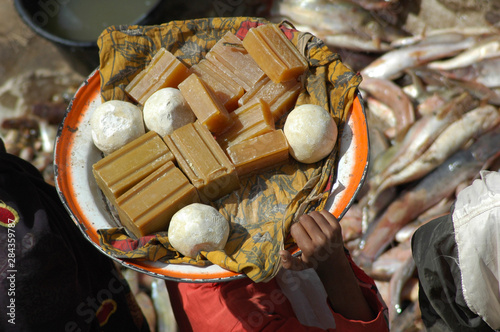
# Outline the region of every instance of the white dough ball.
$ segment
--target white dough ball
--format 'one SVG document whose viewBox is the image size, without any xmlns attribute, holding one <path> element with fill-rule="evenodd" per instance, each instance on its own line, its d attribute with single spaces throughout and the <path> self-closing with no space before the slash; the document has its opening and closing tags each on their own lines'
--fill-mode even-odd
<svg viewBox="0 0 500 332">
<path fill-rule="evenodd" d="M 145 103 L 143 110 L 145 125 L 148 130 L 152 130 L 163 136 L 170 134 L 176 129 L 181 127 L 196 120 L 196 118 L 194 114 L 179 90 L 175 88 L 164 88 L 157 91 L 150 96 Z"/>
<path fill-rule="evenodd" d="M 293 158 L 302 163 L 314 163 L 328 156 L 333 149 L 336 143 L 338 132 L 337 127 L 333 119 L 327 110 L 320 106 L 311 104 L 306 104 L 297 107 L 290 112 L 285 122 L 284 129 L 284 133 L 289 144 L 289 151 Z"/>
<path fill-rule="evenodd" d="M 94 111 L 90 120 L 92 139 L 97 148 L 101 150 L 105 155 L 109 154 L 123 146 L 129 142 L 145 134 L 145 129 L 141 109 L 133 104 L 129 102 L 117 100 L 110 100 L 99 105 Z"/>
<path fill-rule="evenodd" d="M 210 251 L 222 249 L 225 247 L 229 234 L 229 223 L 223 215 L 218 210 L 211 206 L 199 203 L 193 203 L 176 212 L 171 219 L 168 230 L 168 237 L 171 245 L 178 251 L 185 256 L 195 258 L 200 251 Z"/>
</svg>

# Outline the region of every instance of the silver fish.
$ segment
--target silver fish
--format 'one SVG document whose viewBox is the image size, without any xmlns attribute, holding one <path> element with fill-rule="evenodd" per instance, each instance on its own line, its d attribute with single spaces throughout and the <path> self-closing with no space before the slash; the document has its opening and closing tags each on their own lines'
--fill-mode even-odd
<svg viewBox="0 0 500 332">
<path fill-rule="evenodd" d="M 369 142 L 370 146 L 369 153 L 369 164 L 373 165 L 378 156 L 379 156 L 389 149 L 389 142 L 386 136 L 379 129 L 374 126 L 368 126 L 369 136 Z M 374 167 L 370 167 L 368 171 L 368 178 L 372 176 L 372 170 L 374 173 Z M 365 181 L 363 185 L 364 188 L 368 188 L 368 181 Z M 364 193 L 360 193 L 358 197 L 361 198 Z"/>
<path fill-rule="evenodd" d="M 500 52 L 493 56 L 477 61 L 465 67 L 447 70 L 440 70 L 441 74 L 449 78 L 459 80 L 476 82 L 490 88 L 495 88 L 500 87 L 500 75 L 497 74 L 500 72 Z"/>
<path fill-rule="evenodd" d="M 389 147 L 389 143 L 387 139 L 383 133 L 381 131 L 374 127 L 369 127 L 370 147 L 370 160 L 373 160 L 384 151 L 386 151 Z"/>
<path fill-rule="evenodd" d="M 411 254 L 406 260 L 395 272 L 390 281 L 390 297 L 388 306 L 389 308 L 389 323 L 393 322 L 396 317 L 403 312 L 402 304 L 402 300 L 401 295 L 403 288 L 408 280 L 412 277 L 415 271 L 416 267 L 415 263 Z"/>
<path fill-rule="evenodd" d="M 394 239 L 395 234 L 404 226 L 416 218 L 423 212 L 454 192 L 457 185 L 474 177 L 490 159 L 500 154 L 500 124 L 480 137 L 467 149 L 458 151 L 450 157 L 437 168 L 419 181 L 414 187 L 408 188 L 394 201 L 387 208 L 381 216 L 371 223 L 360 244 L 360 248 L 352 255 L 357 263 L 368 270 L 373 262 L 387 247 Z"/>
<path fill-rule="evenodd" d="M 393 160 L 384 171 L 370 179 L 374 189 L 378 187 L 389 175 L 398 172 L 411 162 L 421 155 L 434 141 L 446 127 L 462 116 L 462 114 L 473 108 L 476 103 L 469 93 L 464 93 L 449 102 L 444 107 L 437 111 L 437 115 L 431 115 L 420 118 L 408 131 L 404 138 L 403 142 Z"/>
<path fill-rule="evenodd" d="M 382 162 L 380 156 L 385 156 L 388 151 L 397 151 L 390 146 L 386 136 L 379 130 L 375 127 L 370 125 L 369 128 L 370 146 L 369 165 L 371 165 L 368 171 L 367 177 L 367 181 L 365 181 L 357 197 L 359 201 L 358 205 L 361 212 L 361 225 L 363 233 L 368 227 L 369 223 L 377 213 L 386 207 L 392 200 L 396 192 L 394 191 L 386 191 L 383 196 L 384 199 L 377 200 L 376 204 L 367 205 L 369 201 L 371 192 L 369 179 L 377 174 L 379 169 L 384 169 L 388 166 L 381 166 Z M 371 125 L 369 116 L 368 120 Z M 389 161 L 391 158 L 387 158 Z"/>
<path fill-rule="evenodd" d="M 466 91 L 481 101 L 490 103 L 494 105 L 500 105 L 500 88 L 490 88 L 479 82 L 472 80 L 462 80 L 458 78 L 453 78 L 451 73 L 448 75 L 441 72 L 424 67 L 420 67 L 414 70 L 408 71 L 411 75 L 414 81 L 421 81 L 415 85 L 415 89 L 412 90 L 420 95 L 412 95 L 413 99 L 420 100 L 430 93 L 436 93 L 440 95 L 447 96 L 455 94 L 459 91 L 463 92 Z M 411 90 L 405 87 L 405 92 L 411 94 Z M 426 85 L 423 89 L 418 87 L 418 86 Z"/>
<path fill-rule="evenodd" d="M 360 49 L 366 51 L 386 51 L 388 49 L 388 43 L 394 39 L 402 37 L 403 33 L 387 24 L 381 24 L 369 11 L 354 3 L 347 1 L 305 0 L 279 0 L 274 2 L 271 11 L 271 15 L 275 20 L 278 18 L 285 18 L 291 21 L 297 29 L 304 31 L 308 31 L 315 35 L 329 45 L 353 49 Z"/>
<path fill-rule="evenodd" d="M 404 309 L 402 313 L 394 317 L 390 324 L 391 331 L 426 331 L 425 327 L 422 321 L 420 308 L 417 300 L 409 301 L 408 306 Z M 415 282 L 415 287 L 419 286 Z"/>
<path fill-rule="evenodd" d="M 458 27 L 454 27 L 430 30 L 425 30 L 420 34 L 395 39 L 391 44 L 392 47 L 397 48 L 406 47 L 417 44 L 438 44 L 443 42 L 448 43 L 458 42 L 464 38 L 471 37 L 482 38 L 482 37 L 486 38 L 497 35 L 499 30 L 495 28 L 491 27 L 472 26 L 468 27 L 456 26 Z"/>
<path fill-rule="evenodd" d="M 435 140 L 424 153 L 401 170 L 391 174 L 380 184 L 377 191 L 382 191 L 389 187 L 412 181 L 420 178 L 441 164 L 444 160 L 463 146 L 468 141 L 472 138 L 480 135 L 500 123 L 500 111 L 495 107 L 491 105 L 486 105 L 470 111 L 465 114 L 459 119 L 448 126 Z"/>
<path fill-rule="evenodd" d="M 416 109 L 416 114 L 420 115 L 418 116 L 423 116 L 428 115 L 435 111 L 437 109 L 441 108 L 446 102 L 449 99 L 439 93 L 432 93 L 425 98 L 421 100 Z"/>
<path fill-rule="evenodd" d="M 364 99 L 367 107 L 366 106 L 367 119 L 370 126 L 375 128 L 384 133 L 385 136 L 389 138 L 394 138 L 396 134 L 396 120 L 395 111 L 387 105 L 383 103 L 379 100 L 370 96 L 367 96 L 362 99 Z"/>
<path fill-rule="evenodd" d="M 438 43 L 431 42 L 430 40 L 425 40 L 420 43 L 390 51 L 386 53 L 362 70 L 361 74 L 368 77 L 388 79 L 393 79 L 397 78 L 403 74 L 404 70 L 420 66 L 429 62 L 435 60 L 456 55 L 462 51 L 471 47 L 477 42 L 477 37 L 467 37 L 456 34 L 455 38 L 451 38 L 446 40 L 442 40 Z"/>
<path fill-rule="evenodd" d="M 388 249 L 377 258 L 373 263 L 372 267 L 370 271 L 370 276 L 375 279 L 379 280 L 390 281 L 395 272 L 401 267 L 408 258 L 412 256 L 411 250 L 410 241 L 406 241 L 406 242 L 398 244 L 398 245 Z"/>
<path fill-rule="evenodd" d="M 369 77 L 364 77 L 362 82 L 360 84 L 360 89 L 368 92 L 371 96 L 387 106 L 394 111 L 395 123 L 395 131 L 394 136 L 406 130 L 415 120 L 415 113 L 412 101 L 398 85 L 391 81 L 386 79 L 373 78 Z"/>
<path fill-rule="evenodd" d="M 450 210 L 453 203 L 456 195 L 454 194 L 449 197 L 445 197 L 438 203 L 422 213 L 415 220 L 404 226 L 396 233 L 395 237 L 395 241 L 399 243 L 404 242 L 410 240 L 413 234 L 419 227 L 428 222 L 440 216 L 450 213 Z"/>
<path fill-rule="evenodd" d="M 344 242 L 348 242 L 356 239 L 360 237 L 362 233 L 362 228 L 361 224 L 362 218 L 362 214 L 361 207 L 357 204 L 353 204 L 344 215 L 341 220 L 342 234 Z"/>
<path fill-rule="evenodd" d="M 449 70 L 469 66 L 484 59 L 492 57 L 498 56 L 500 49 L 500 36 L 493 36 L 492 38 L 488 38 L 482 41 L 470 48 L 450 59 L 435 61 L 428 64 L 428 68 L 438 70 Z"/>
<path fill-rule="evenodd" d="M 365 52 L 386 52 L 391 50 L 390 46 L 386 43 L 377 38 L 371 39 L 363 39 L 355 35 L 341 34 L 333 34 L 329 31 L 323 30 L 316 30 L 313 28 L 303 27 L 298 30 L 305 31 L 309 31 L 324 42 L 324 43 L 330 47 L 336 47 L 351 50 Z"/>
</svg>

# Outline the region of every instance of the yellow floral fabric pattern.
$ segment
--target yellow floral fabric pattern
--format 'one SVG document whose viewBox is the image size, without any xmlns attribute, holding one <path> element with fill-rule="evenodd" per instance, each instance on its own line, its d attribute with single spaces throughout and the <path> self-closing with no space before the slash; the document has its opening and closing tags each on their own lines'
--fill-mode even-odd
<svg viewBox="0 0 500 332">
<path fill-rule="evenodd" d="M 267 281 L 274 277 L 280 266 L 278 251 L 295 244 L 288 234 L 293 221 L 301 214 L 324 207 L 331 187 L 335 180 L 338 152 L 336 147 L 329 156 L 318 163 L 306 165 L 296 162 L 291 158 L 288 164 L 242 179 L 240 189 L 212 203 L 231 223 L 230 237 L 224 250 L 200 253 L 196 259 L 185 258 L 169 245 L 167 232 L 158 233 L 138 240 L 131 239 L 123 229 L 100 229 L 101 247 L 110 254 L 120 258 L 192 264 L 200 266 L 215 264 L 234 272 L 243 273 L 256 282 Z M 124 90 L 127 84 L 144 68 L 155 53 L 163 46 L 189 67 L 197 63 L 226 32 L 230 31 L 242 38 L 248 29 L 259 24 L 272 24 L 261 18 L 237 17 L 233 18 L 212 18 L 170 22 L 165 24 L 153 26 L 122 26 L 110 27 L 102 33 L 98 41 L 100 57 L 101 96 L 103 101 L 115 99 L 128 100 Z M 328 109 L 338 126 L 340 136 L 349 109 L 354 99 L 361 77 L 342 64 L 338 56 L 330 51 L 323 42 L 312 35 L 295 30 L 285 23 L 279 25 L 290 40 L 306 57 L 309 63 L 309 69 L 304 78 L 304 88 L 297 100 L 297 105 L 309 103 L 318 104 Z M 284 118 L 277 123 L 277 128 L 283 127 Z"/>
</svg>

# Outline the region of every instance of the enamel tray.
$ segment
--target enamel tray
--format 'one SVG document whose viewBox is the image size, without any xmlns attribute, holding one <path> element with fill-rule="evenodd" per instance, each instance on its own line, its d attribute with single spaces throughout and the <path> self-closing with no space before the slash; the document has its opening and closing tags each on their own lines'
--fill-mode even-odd
<svg viewBox="0 0 500 332">
<path fill-rule="evenodd" d="M 54 156 L 55 170 L 55 184 L 59 195 L 68 212 L 85 237 L 106 255 L 128 268 L 160 278 L 184 282 L 215 282 L 226 281 L 246 277 L 224 269 L 216 265 L 201 267 L 184 264 L 169 264 L 117 259 L 104 252 L 100 246 L 97 231 L 99 229 L 119 226 L 111 216 L 105 200 L 92 175 L 92 165 L 102 158 L 100 152 L 93 144 L 89 122 L 93 110 L 101 103 L 100 94 L 100 77 L 97 68 L 80 87 L 74 97 L 59 128 L 56 140 Z M 349 114 L 348 125 L 339 139 L 340 145 L 340 156 L 337 181 L 332 188 L 332 194 L 327 203 L 327 207 L 339 220 L 349 208 L 362 185 L 368 169 L 369 142 L 366 118 L 362 104 L 358 95 Z"/>
</svg>

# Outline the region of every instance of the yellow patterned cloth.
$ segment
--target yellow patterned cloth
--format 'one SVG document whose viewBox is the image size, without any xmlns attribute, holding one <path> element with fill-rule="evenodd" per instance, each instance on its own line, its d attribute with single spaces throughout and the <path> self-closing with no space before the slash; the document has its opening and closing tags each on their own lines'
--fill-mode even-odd
<svg viewBox="0 0 500 332">
<path fill-rule="evenodd" d="M 198 265 L 216 264 L 231 271 L 245 274 L 255 282 L 267 281 L 275 276 L 280 266 L 279 250 L 293 245 L 293 240 L 288 237 L 290 226 L 297 217 L 314 209 L 321 210 L 327 200 L 329 191 L 335 180 L 338 151 L 335 147 L 331 155 L 318 163 L 306 165 L 292 160 L 287 164 L 253 176 L 241 179 L 240 189 L 212 203 L 231 223 L 230 237 L 224 250 L 202 253 L 195 259 L 189 259 L 179 254 L 169 244 L 166 232 L 156 234 L 136 240 L 130 238 L 123 229 L 107 229 L 99 230 L 102 248 L 109 254 L 119 258 L 157 261 Z M 101 96 L 103 101 L 115 99 L 127 100 L 124 88 L 148 63 L 157 51 L 163 46 L 188 66 L 196 64 L 226 32 L 231 31 L 242 39 L 250 27 L 260 24 L 272 24 L 261 18 L 237 17 L 233 18 L 213 18 L 177 21 L 155 26 L 115 26 L 103 31 L 98 41 L 100 53 Z M 290 40 L 307 57 L 309 68 L 304 80 L 304 88 L 297 100 L 297 105 L 309 103 L 320 105 L 330 111 L 341 132 L 349 109 L 354 99 L 361 77 L 342 64 L 337 54 L 332 53 L 320 40 L 310 34 L 299 32 L 285 23 L 279 25 Z M 283 118 L 276 126 L 282 128 Z"/>
</svg>

